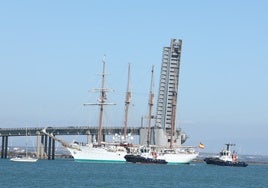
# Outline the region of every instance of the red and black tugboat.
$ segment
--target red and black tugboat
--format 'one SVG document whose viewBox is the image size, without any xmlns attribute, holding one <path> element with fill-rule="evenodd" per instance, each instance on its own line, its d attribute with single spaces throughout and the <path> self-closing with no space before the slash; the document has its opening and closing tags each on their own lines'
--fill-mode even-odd
<svg viewBox="0 0 268 188">
<path fill-rule="evenodd" d="M 210 164 L 222 166 L 228 166 L 241 167 L 245 167 L 249 165 L 247 163 L 242 161 L 238 161 L 238 155 L 233 151 L 232 153 L 230 150 L 230 146 L 235 146 L 235 144 L 225 144 L 226 146 L 226 148 L 222 150 L 219 154 L 219 156 L 213 157 L 208 157 L 203 160 L 208 164 Z"/>
</svg>

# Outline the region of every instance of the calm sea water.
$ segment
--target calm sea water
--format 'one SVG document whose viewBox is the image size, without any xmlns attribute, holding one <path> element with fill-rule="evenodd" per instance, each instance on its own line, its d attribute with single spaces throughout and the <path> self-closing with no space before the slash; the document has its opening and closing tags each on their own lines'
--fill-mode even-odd
<svg viewBox="0 0 268 188">
<path fill-rule="evenodd" d="M 250 165 L 246 168 L 224 167 L 209 165 L 202 163 L 195 163 L 188 165 L 170 165 L 114 164 L 105 164 L 83 163 L 76 162 L 64 159 L 51 161 L 45 160 L 40 160 L 36 163 L 15 163 L 5 159 L 0 159 L 0 187 L 25 187 L 29 188 L 46 187 L 52 188 L 67 187 L 114 187 L 119 188 L 128 187 L 140 187 L 144 188 L 149 187 L 164 187 L 209 188 L 219 188 L 223 187 L 234 188 L 238 187 L 247 188 L 264 188 L 268 187 L 268 165 Z"/>
</svg>

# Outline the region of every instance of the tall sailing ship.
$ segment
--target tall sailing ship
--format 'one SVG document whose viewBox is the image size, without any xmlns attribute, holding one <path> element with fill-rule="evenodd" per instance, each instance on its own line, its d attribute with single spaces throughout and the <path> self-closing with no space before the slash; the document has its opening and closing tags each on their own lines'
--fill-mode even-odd
<svg viewBox="0 0 268 188">
<path fill-rule="evenodd" d="M 124 130 L 124 135 L 123 139 L 118 141 L 109 143 L 102 140 L 103 136 L 102 132 L 102 128 L 103 114 L 104 106 L 109 105 L 114 105 L 114 103 L 108 103 L 106 93 L 110 90 L 105 87 L 105 60 L 103 57 L 103 70 L 101 75 L 102 79 L 101 88 L 95 90 L 100 92 L 100 96 L 97 103 L 88 103 L 83 105 L 98 105 L 100 109 L 99 118 L 99 126 L 97 138 L 97 143 L 91 143 L 83 144 L 76 142 L 70 143 L 70 144 L 56 137 L 51 134 L 47 133 L 44 128 L 42 132 L 47 135 L 60 142 L 63 146 L 67 148 L 73 157 L 75 161 L 99 162 L 114 163 L 120 163 L 126 161 L 124 156 L 128 153 L 124 145 L 127 140 L 128 135 L 126 135 L 127 131 L 127 114 L 128 106 L 130 102 L 130 97 L 131 95 L 129 89 L 129 81 L 128 84 L 128 90 L 126 96 L 126 110 Z M 130 71 L 130 67 L 128 70 Z"/>
</svg>

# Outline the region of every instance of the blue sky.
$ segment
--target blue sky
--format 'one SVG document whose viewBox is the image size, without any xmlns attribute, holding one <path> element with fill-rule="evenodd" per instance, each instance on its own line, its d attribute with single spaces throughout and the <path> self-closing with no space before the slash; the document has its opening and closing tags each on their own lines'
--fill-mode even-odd
<svg viewBox="0 0 268 188">
<path fill-rule="evenodd" d="M 268 66 L 268 30 L 267 23 L 268 17 L 266 1 L 226 1 L 218 2 L 205 0 L 201 1 L 94 1 L 4 1 L 0 0 L 0 80 L 1 90 L 0 127 L 71 126 L 96 125 L 98 112 L 96 107 L 83 107 L 83 103 L 96 101 L 98 95 L 88 91 L 101 85 L 99 74 L 102 69 L 101 59 L 105 53 L 107 64 L 107 85 L 116 91 L 108 94 L 109 99 L 118 105 L 107 108 L 105 115 L 106 124 L 117 126 L 123 125 L 125 92 L 127 83 L 127 65 L 131 62 L 131 78 L 132 100 L 129 122 L 130 126 L 140 125 L 141 116 L 148 113 L 148 101 L 151 65 L 155 65 L 155 95 L 157 92 L 163 46 L 169 46 L 171 37 L 183 40 L 179 86 L 177 126 L 182 128 L 189 137 L 186 145 L 196 145 L 200 142 L 204 143 L 208 152 L 216 152 L 221 149 L 224 143 L 232 142 L 237 144 L 237 150 L 243 154 L 268 154 L 268 150 L 264 150 L 268 141 L 268 120 L 267 116 L 268 102 L 267 74 Z"/>
</svg>

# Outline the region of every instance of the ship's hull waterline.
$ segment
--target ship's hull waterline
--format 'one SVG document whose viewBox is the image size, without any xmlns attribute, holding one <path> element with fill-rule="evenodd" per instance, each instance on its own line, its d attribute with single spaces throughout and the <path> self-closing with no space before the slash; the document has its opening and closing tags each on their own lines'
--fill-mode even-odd
<svg viewBox="0 0 268 188">
<path fill-rule="evenodd" d="M 127 154 L 126 151 L 113 151 L 106 148 L 85 146 L 80 146 L 78 150 L 76 149 L 70 148 L 66 148 L 69 150 L 75 161 L 81 162 L 85 162 L 104 163 L 122 163 L 126 162 L 125 158 L 123 157 Z"/>
</svg>

